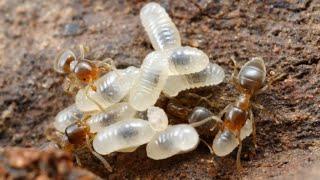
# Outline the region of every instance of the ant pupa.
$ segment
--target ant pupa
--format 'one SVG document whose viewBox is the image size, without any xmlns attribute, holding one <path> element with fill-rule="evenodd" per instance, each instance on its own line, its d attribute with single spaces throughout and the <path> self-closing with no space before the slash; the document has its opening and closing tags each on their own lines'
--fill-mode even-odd
<svg viewBox="0 0 320 180">
<path fill-rule="evenodd" d="M 89 51 L 87 46 L 80 45 L 80 57 L 77 57 L 73 51 L 69 50 L 65 50 L 59 53 L 55 60 L 54 65 L 54 70 L 59 73 L 64 74 L 69 74 L 65 80 L 64 85 L 64 91 L 71 93 L 76 89 L 80 89 L 83 85 L 87 84 L 92 85 L 93 82 L 101 76 L 101 74 L 108 72 L 112 69 L 116 69 L 112 66 L 113 62 L 110 58 L 103 61 L 89 60 L 85 58 L 85 53 Z M 95 90 L 94 86 L 91 87 Z"/>
<path fill-rule="evenodd" d="M 263 90 L 263 87 L 265 83 L 266 75 L 266 68 L 264 62 L 262 58 L 253 58 L 253 59 L 244 64 L 237 76 L 235 71 L 232 76 L 232 81 L 237 89 L 241 94 L 235 103 L 228 105 L 221 113 L 221 117 L 211 116 L 199 122 L 196 122 L 196 126 L 200 125 L 211 120 L 217 120 L 221 127 L 213 142 L 212 148 L 216 155 L 220 156 L 224 156 L 230 153 L 235 147 L 239 145 L 237 156 L 237 167 L 240 171 L 241 167 L 240 157 L 242 146 L 242 139 L 249 135 L 252 130 L 254 144 L 256 147 L 256 136 L 254 119 L 253 114 L 251 108 L 251 97 L 255 95 L 259 91 Z M 246 125 L 247 120 L 252 125 Z"/>
<path fill-rule="evenodd" d="M 104 75 L 93 83 L 96 88 L 96 91 L 88 87 L 83 89 L 80 89 L 76 96 L 76 104 L 78 108 L 82 111 L 86 112 L 93 111 L 97 110 L 102 111 L 111 105 L 116 103 L 120 101 L 127 95 L 139 73 L 140 72 L 138 68 L 132 66 L 125 69 L 110 72 Z"/>
<path fill-rule="evenodd" d="M 105 111 L 94 114 L 86 120 L 86 124 L 88 124 L 90 128 L 90 133 L 95 133 L 112 124 L 119 121 L 126 119 L 133 118 L 135 115 L 137 111 L 132 108 L 127 102 L 120 102 L 122 103 L 117 103 L 105 109 Z"/>
<path fill-rule="evenodd" d="M 113 152 L 123 152 L 124 149 L 126 153 L 128 150 L 134 149 L 139 146 L 148 143 L 152 138 L 155 134 L 155 132 L 151 126 L 149 122 L 141 119 L 136 119 L 132 119 L 122 120 L 104 128 L 104 129 L 98 132 L 93 141 L 93 146 L 94 150 L 100 154 L 105 155 L 109 154 Z"/>
<path fill-rule="evenodd" d="M 147 4 L 141 9 L 140 13 L 140 17 L 142 24 L 146 31 L 148 35 L 154 49 L 157 50 L 161 50 L 173 48 L 182 46 L 181 45 L 181 39 L 179 33 L 179 32 L 169 16 L 166 12 L 165 9 L 158 4 L 153 2 Z"/>
<path fill-rule="evenodd" d="M 66 128 L 67 127 L 73 123 L 80 120 L 83 116 L 83 112 L 82 112 L 77 108 L 75 104 L 73 104 L 69 106 L 61 111 L 56 115 L 55 120 L 53 124 L 56 129 L 61 132 L 64 132 Z"/>
<path fill-rule="evenodd" d="M 207 86 L 216 85 L 220 83 L 224 80 L 225 76 L 224 70 L 218 65 L 213 63 L 209 63 L 207 67 L 203 70 L 199 72 L 190 74 L 169 76 L 163 89 L 164 94 L 171 97 L 178 95 L 179 92 L 188 89 L 202 87 Z"/>
<path fill-rule="evenodd" d="M 166 82 L 168 75 L 168 69 L 167 62 L 165 58 L 162 53 L 158 51 L 155 51 L 148 54 L 144 60 L 141 66 L 139 75 L 130 91 L 129 102 L 131 106 L 137 110 L 142 111 L 146 110 L 149 107 L 155 104 L 160 95 L 161 92 Z"/>
</svg>

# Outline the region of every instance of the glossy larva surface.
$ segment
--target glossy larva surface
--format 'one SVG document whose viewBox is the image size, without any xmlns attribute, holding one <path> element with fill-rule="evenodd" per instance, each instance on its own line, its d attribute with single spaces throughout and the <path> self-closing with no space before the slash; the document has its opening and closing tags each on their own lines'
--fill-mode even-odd
<svg viewBox="0 0 320 180">
<path fill-rule="evenodd" d="M 165 130 L 168 126 L 168 118 L 164 110 L 161 108 L 153 106 L 152 106 L 148 108 L 147 113 L 148 121 L 149 121 L 152 128 L 156 131 L 160 131 Z"/>
<path fill-rule="evenodd" d="M 104 108 L 106 108 L 113 104 L 118 102 L 124 98 L 128 93 L 139 73 L 139 69 L 132 66 L 122 70 L 113 71 L 106 74 L 97 80 L 94 84 L 97 89 L 95 92 L 91 88 L 88 92 L 89 97 L 90 97 L 101 106 Z M 82 111 L 88 112 L 89 111 L 100 110 L 98 106 L 86 96 L 85 89 L 81 89 L 76 96 L 76 104 L 78 108 Z"/>
<path fill-rule="evenodd" d="M 142 111 L 146 110 L 149 107 L 155 104 L 160 95 L 161 92 L 166 82 L 168 75 L 168 62 L 161 52 L 155 51 L 147 55 L 142 64 L 139 75 L 130 91 L 129 102 L 131 106 L 137 110 Z"/>
<path fill-rule="evenodd" d="M 169 70 L 170 75 L 177 75 L 188 74 L 198 72 L 204 69 L 208 66 L 209 62 L 209 59 L 207 55 L 202 51 L 196 48 L 194 48 L 186 46 L 187 47 L 179 47 L 169 51 L 168 55 L 169 55 L 168 59 L 169 65 Z"/>
<path fill-rule="evenodd" d="M 66 67 L 65 66 L 67 62 L 67 61 L 72 59 L 74 60 L 76 59 L 76 55 L 70 50 L 64 50 L 66 51 L 62 51 L 56 58 L 54 64 L 54 70 L 59 73 L 66 73 L 65 70 Z"/>
<path fill-rule="evenodd" d="M 83 113 L 77 108 L 75 104 L 71 105 L 61 111 L 56 115 L 54 123 L 54 127 L 59 131 L 64 133 L 66 128 L 67 127 L 73 123 L 77 121 L 81 120 L 82 116 L 83 118 Z"/>
<path fill-rule="evenodd" d="M 199 142 L 199 136 L 197 132 L 192 126 L 184 124 L 179 124 L 181 125 L 176 125 L 168 127 L 167 129 L 159 133 L 153 137 L 151 141 L 147 144 L 147 155 L 149 158 L 157 160 L 164 159 L 168 158 L 177 154 L 187 152 L 192 150 L 196 148 Z"/>
<path fill-rule="evenodd" d="M 187 89 L 216 85 L 220 83 L 224 80 L 225 76 L 224 70 L 218 65 L 213 63 L 209 63 L 207 67 L 203 70 L 197 73 L 188 74 L 186 75 L 179 75 L 169 76 L 164 87 L 163 91 L 166 95 L 170 96 L 174 96 L 178 95 L 179 92 Z"/>
<path fill-rule="evenodd" d="M 225 156 L 229 154 L 237 147 L 239 143 L 234 133 L 233 133 L 227 129 L 226 128 L 223 132 L 219 131 L 217 135 L 215 137 L 212 148 L 213 148 L 215 154 L 219 156 Z M 242 126 L 240 137 L 241 141 L 252 133 L 252 121 L 248 119 L 245 124 L 243 128 Z"/>
<path fill-rule="evenodd" d="M 101 112 L 92 116 L 86 121 L 87 125 L 89 125 L 90 129 L 90 132 L 93 133 L 97 132 L 103 129 L 103 128 L 121 120 L 133 118 L 136 113 L 136 109 L 135 111 L 128 103 L 124 102 L 121 103 L 117 103 L 109 107 L 103 112 Z"/>
<path fill-rule="evenodd" d="M 123 120 L 111 125 L 106 127 L 102 130 L 98 132 L 93 141 L 93 147 L 96 152 L 103 155 L 109 154 L 116 151 L 128 150 L 128 149 L 140 146 L 150 141 L 155 134 L 155 131 L 151 127 L 149 122 L 141 119 L 129 119 L 127 120 Z"/>
<path fill-rule="evenodd" d="M 175 25 L 170 18 L 163 7 L 156 3 L 152 2 L 147 4 L 141 9 L 140 14 L 140 18 L 143 26 L 148 35 L 154 49 L 156 50 L 160 50 L 178 47 L 181 46 L 181 39 L 178 31 Z"/>
</svg>

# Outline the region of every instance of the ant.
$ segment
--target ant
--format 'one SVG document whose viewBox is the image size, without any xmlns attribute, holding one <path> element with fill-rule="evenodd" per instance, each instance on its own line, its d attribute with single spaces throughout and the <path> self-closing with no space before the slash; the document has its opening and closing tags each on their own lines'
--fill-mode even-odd
<svg viewBox="0 0 320 180">
<path fill-rule="evenodd" d="M 102 155 L 93 150 L 91 143 L 96 133 L 92 133 L 90 132 L 90 128 L 86 121 L 90 116 L 87 116 L 82 119 L 67 126 L 64 133 L 58 132 L 59 131 L 54 131 L 54 135 L 52 132 L 48 131 L 46 133 L 49 140 L 57 143 L 61 148 L 62 149 L 73 154 L 75 157 L 77 164 L 81 165 L 81 164 L 79 157 L 73 152 L 75 152 L 83 148 L 83 147 L 87 147 L 94 156 L 100 160 L 106 169 L 110 172 L 112 172 L 112 168 L 110 164 L 104 159 Z"/>
<path fill-rule="evenodd" d="M 85 85 L 89 85 L 95 92 L 96 88 L 92 83 L 99 78 L 103 74 L 116 69 L 114 63 L 112 59 L 108 58 L 102 61 L 92 60 L 85 59 L 85 53 L 89 53 L 89 46 L 79 45 L 80 56 L 78 58 L 73 51 L 69 49 L 63 51 L 59 53 L 55 60 L 54 65 L 54 70 L 59 73 L 68 75 L 64 82 L 64 89 L 67 93 L 72 94 L 77 90 L 82 88 L 84 84 Z"/>
<path fill-rule="evenodd" d="M 256 148 L 256 131 L 254 119 L 251 107 L 256 105 L 251 103 L 251 98 L 255 95 L 265 90 L 269 86 L 265 86 L 266 72 L 266 68 L 264 62 L 262 58 L 256 57 L 249 61 L 243 65 L 240 71 L 237 76 L 237 65 L 234 59 L 232 59 L 235 65 L 234 71 L 231 78 L 232 82 L 240 93 L 239 97 L 234 103 L 230 104 L 223 109 L 219 114 L 219 116 L 205 115 L 208 117 L 202 120 L 191 124 L 195 127 L 199 126 L 203 124 L 212 120 L 216 120 L 218 126 L 221 132 L 216 136 L 212 147 L 214 152 L 218 155 L 223 156 L 228 154 L 239 144 L 237 155 L 237 169 L 240 170 L 242 169 L 240 158 L 242 146 L 242 140 L 245 133 L 242 133 L 242 129 L 245 125 L 247 120 L 251 121 L 252 125 L 253 143 Z M 193 111 L 193 113 L 197 113 L 198 117 L 198 111 Z"/>
</svg>

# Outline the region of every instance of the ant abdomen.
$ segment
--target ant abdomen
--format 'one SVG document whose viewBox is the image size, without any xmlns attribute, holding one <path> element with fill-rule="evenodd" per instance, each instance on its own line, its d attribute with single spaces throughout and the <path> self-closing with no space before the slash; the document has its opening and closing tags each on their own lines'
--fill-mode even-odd
<svg viewBox="0 0 320 180">
<path fill-rule="evenodd" d="M 181 39 L 178 31 L 175 25 L 170 18 L 163 7 L 156 3 L 148 3 L 141 9 L 140 13 L 140 17 L 142 24 L 146 31 L 148 35 L 154 49 L 159 50 L 173 48 L 181 46 Z"/>
<path fill-rule="evenodd" d="M 239 142 L 237 138 L 235 133 L 227 128 L 223 128 L 225 129 L 223 131 L 219 131 L 217 135 L 216 135 L 212 146 L 214 153 L 218 156 L 225 156 L 231 153 L 239 144 Z M 252 122 L 249 118 L 241 129 L 240 134 L 240 140 L 242 140 L 244 139 L 252 133 Z"/>
<path fill-rule="evenodd" d="M 149 142 L 155 134 L 155 132 L 151 127 L 149 122 L 141 119 L 129 119 L 127 120 L 123 120 L 106 127 L 102 130 L 98 132 L 93 141 L 93 146 L 94 150 L 100 154 L 104 155 L 109 154 L 116 151 L 126 150 L 132 148 L 134 148 Z"/>
<path fill-rule="evenodd" d="M 65 135 L 67 136 L 69 143 L 71 143 L 73 145 L 83 145 L 86 141 L 87 136 L 90 130 L 89 131 L 89 127 L 79 122 L 76 122 L 68 126 L 65 130 Z"/>
<path fill-rule="evenodd" d="M 67 73 L 71 72 L 70 66 L 71 62 L 76 60 L 76 55 L 70 50 L 64 50 L 66 51 L 62 51 L 56 58 L 54 62 L 54 70 L 59 73 Z"/>
<path fill-rule="evenodd" d="M 219 66 L 217 64 L 209 63 L 207 67 L 203 70 L 199 72 L 190 74 L 169 76 L 163 90 L 164 93 L 169 96 L 174 96 L 178 95 L 179 92 L 187 89 L 203 87 L 207 86 L 216 85 L 220 83 L 224 80 L 225 74 L 223 69 Z"/>
<path fill-rule="evenodd" d="M 101 112 L 90 117 L 86 122 L 86 123 L 90 128 L 90 132 L 93 133 L 97 132 L 110 125 L 121 120 L 133 118 L 136 113 L 136 112 L 128 103 L 124 102 L 122 103 L 118 103 L 113 105 L 109 107 L 103 112 Z"/>
<path fill-rule="evenodd" d="M 146 56 L 141 66 L 140 73 L 133 86 L 130 92 L 129 102 L 132 107 L 140 111 L 146 110 L 149 107 L 155 104 L 160 95 L 168 76 L 168 63 L 166 59 L 161 52 L 155 51 Z"/>
<path fill-rule="evenodd" d="M 261 88 L 264 84 L 266 76 L 266 68 L 263 59 L 261 58 L 256 57 L 244 64 L 240 71 L 238 75 L 238 80 L 240 85 L 244 88 L 251 91 L 254 91 Z"/>
<path fill-rule="evenodd" d="M 168 59 L 169 63 L 170 76 L 171 75 L 177 75 L 188 74 L 198 72 L 204 69 L 209 63 L 209 59 L 207 55 L 202 51 L 196 48 L 194 48 L 186 46 L 187 47 L 179 47 L 172 50 L 169 50 L 170 54 Z"/>
<path fill-rule="evenodd" d="M 73 104 L 69 106 L 61 111 L 56 115 L 55 120 L 53 124 L 56 129 L 61 132 L 65 132 L 66 127 L 67 127 L 73 123 L 80 120 L 83 116 L 83 113 L 77 108 L 75 104 Z"/>
<path fill-rule="evenodd" d="M 92 89 L 86 89 L 86 88 L 79 90 L 76 96 L 76 104 L 78 108 L 82 111 L 87 112 L 89 111 L 100 110 L 97 104 L 98 103 L 102 108 L 106 108 L 111 105 L 116 103 L 123 99 L 128 93 L 139 73 L 139 69 L 132 66 L 122 70 L 113 71 L 108 73 L 100 78 L 94 82 L 94 87 L 96 88 L 96 92 Z"/>
<path fill-rule="evenodd" d="M 160 132 L 152 138 L 152 139 L 147 145 L 146 152 L 147 150 L 147 156 L 152 159 L 158 160 L 163 159 L 165 159 L 180 153 L 188 152 L 196 148 L 199 142 L 199 136 L 197 132 L 192 126 L 184 124 L 179 124 L 181 125 L 174 125 L 169 127 L 165 130 Z"/>
</svg>

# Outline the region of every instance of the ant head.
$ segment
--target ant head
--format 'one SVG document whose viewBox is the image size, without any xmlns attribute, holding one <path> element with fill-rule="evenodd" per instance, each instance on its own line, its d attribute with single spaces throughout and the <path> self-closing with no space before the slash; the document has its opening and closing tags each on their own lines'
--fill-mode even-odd
<svg viewBox="0 0 320 180">
<path fill-rule="evenodd" d="M 70 144 L 77 145 L 81 145 L 85 143 L 86 141 L 86 137 L 89 133 L 90 132 L 89 127 L 83 124 L 77 122 L 68 126 L 65 131 L 65 135 L 66 135 L 68 140 Z"/>
<path fill-rule="evenodd" d="M 79 80 L 85 83 L 89 83 L 98 78 L 99 72 L 98 68 L 94 64 L 89 62 L 90 61 L 81 61 L 74 66 L 73 71 Z"/>
<path fill-rule="evenodd" d="M 58 55 L 55 60 L 54 65 L 54 69 L 59 73 L 67 73 L 71 72 L 70 66 L 71 62 L 76 61 L 76 57 L 74 53 L 70 50 L 65 50 L 58 54 Z"/>
</svg>

